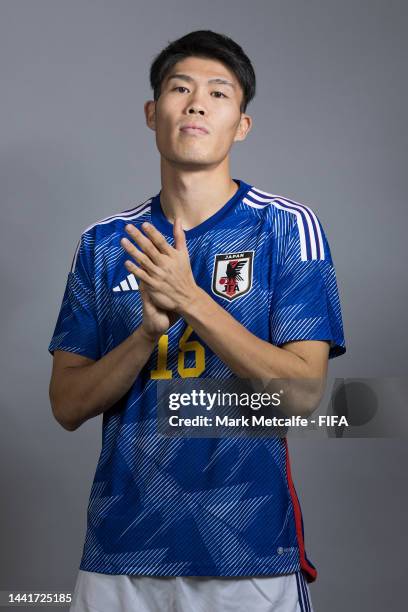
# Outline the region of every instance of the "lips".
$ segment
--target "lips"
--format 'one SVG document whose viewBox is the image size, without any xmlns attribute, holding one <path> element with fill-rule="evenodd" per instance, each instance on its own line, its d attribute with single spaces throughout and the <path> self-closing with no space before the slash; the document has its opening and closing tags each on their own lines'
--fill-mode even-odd
<svg viewBox="0 0 408 612">
<path fill-rule="evenodd" d="M 195 124 L 187 124 L 183 126 L 181 126 L 180 130 L 187 133 L 197 133 L 208 134 L 208 130 L 203 126 L 202 126 Z"/>
</svg>

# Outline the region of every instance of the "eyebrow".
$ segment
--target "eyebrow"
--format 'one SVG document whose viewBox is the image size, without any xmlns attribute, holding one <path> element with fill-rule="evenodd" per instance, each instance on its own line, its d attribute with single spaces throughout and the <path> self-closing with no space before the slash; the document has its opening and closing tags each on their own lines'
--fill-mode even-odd
<svg viewBox="0 0 408 612">
<path fill-rule="evenodd" d="M 218 78 L 209 79 L 207 83 L 215 83 L 229 86 L 235 89 L 235 85 L 232 82 L 222 78 L 218 77 Z M 169 81 L 172 79 L 179 79 L 184 80 L 189 82 L 193 82 L 194 80 L 191 76 L 184 74 L 179 73 L 171 75 L 167 78 L 167 81 Z"/>
</svg>

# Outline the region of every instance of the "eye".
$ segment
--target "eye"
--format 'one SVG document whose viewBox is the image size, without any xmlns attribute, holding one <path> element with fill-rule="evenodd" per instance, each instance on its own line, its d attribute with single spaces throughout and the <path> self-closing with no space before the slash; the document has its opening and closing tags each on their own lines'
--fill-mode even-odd
<svg viewBox="0 0 408 612">
<path fill-rule="evenodd" d="M 212 94 L 216 94 L 215 98 L 216 97 L 218 98 L 222 97 L 227 98 L 227 97 L 223 92 L 219 91 L 213 91 Z M 177 91 L 184 90 L 189 91 L 187 90 L 189 89 L 184 86 L 177 86 L 171 91 Z M 184 93 L 182 92 L 181 92 L 179 93 Z"/>
</svg>

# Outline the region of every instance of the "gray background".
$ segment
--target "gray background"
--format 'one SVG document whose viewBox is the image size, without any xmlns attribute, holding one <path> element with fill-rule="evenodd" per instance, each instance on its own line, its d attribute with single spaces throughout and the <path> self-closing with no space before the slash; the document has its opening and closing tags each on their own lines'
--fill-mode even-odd
<svg viewBox="0 0 408 612">
<path fill-rule="evenodd" d="M 2 342 L 0 463 L 1 477 L 0 534 L 0 590 L 73 590 L 82 548 L 88 498 L 101 443 L 101 416 L 89 421 L 73 434 L 65 431 L 52 418 L 47 394 L 52 360 L 46 349 L 54 328 L 70 263 L 81 232 L 95 221 L 125 209 L 160 191 L 159 157 L 152 132 L 144 125 L 143 102 L 151 97 L 147 70 L 153 57 L 168 42 L 192 30 L 204 28 L 226 33 L 238 41 L 253 61 L 258 79 L 257 97 L 248 108 L 255 125 L 246 142 L 235 144 L 232 155 L 232 174 L 266 190 L 306 203 L 317 212 L 328 236 L 338 278 L 348 353 L 330 364 L 330 374 L 336 377 L 407 376 L 406 275 L 406 94 L 407 10 L 402 1 L 206 1 L 44 1 L 0 1 L 1 141 L 0 150 Z M 307 552 L 320 573 L 311 590 L 316 612 L 401 610 L 406 601 L 403 568 L 406 564 L 406 440 L 290 440 L 292 468 L 304 515 Z"/>
</svg>

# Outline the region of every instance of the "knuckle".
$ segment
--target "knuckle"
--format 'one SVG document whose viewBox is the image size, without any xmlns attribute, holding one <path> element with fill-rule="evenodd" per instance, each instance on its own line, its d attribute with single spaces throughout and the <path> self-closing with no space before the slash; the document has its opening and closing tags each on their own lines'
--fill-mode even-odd
<svg viewBox="0 0 408 612">
<path fill-rule="evenodd" d="M 154 250 L 151 244 L 152 243 L 147 242 L 145 246 L 144 247 L 144 253 L 151 258 L 153 256 L 154 252 Z"/>
</svg>

